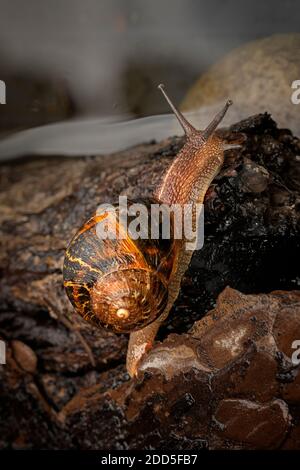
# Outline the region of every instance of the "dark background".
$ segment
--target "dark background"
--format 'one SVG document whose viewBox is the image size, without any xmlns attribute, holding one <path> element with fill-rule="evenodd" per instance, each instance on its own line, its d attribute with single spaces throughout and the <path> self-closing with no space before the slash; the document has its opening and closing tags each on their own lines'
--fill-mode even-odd
<svg viewBox="0 0 300 470">
<path fill-rule="evenodd" d="M 233 48 L 247 41 L 277 33 L 299 31 L 300 4 L 298 0 L 255 1 L 219 0 L 202 1 L 188 0 L 157 1 L 135 0 L 50 0 L 0 0 L 0 76 L 7 73 L 43 76 L 65 81 L 75 101 L 77 111 L 82 114 L 107 116 L 128 113 L 140 116 L 169 110 L 156 92 L 154 85 L 164 80 L 175 99 L 180 100 L 197 77 L 210 65 Z M 142 100 L 143 105 L 141 110 L 139 104 Z"/>
</svg>

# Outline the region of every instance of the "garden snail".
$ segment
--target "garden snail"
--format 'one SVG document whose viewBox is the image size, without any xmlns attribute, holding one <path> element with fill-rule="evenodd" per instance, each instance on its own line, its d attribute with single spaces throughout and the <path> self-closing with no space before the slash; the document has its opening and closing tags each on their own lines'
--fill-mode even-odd
<svg viewBox="0 0 300 470">
<path fill-rule="evenodd" d="M 171 236 L 169 240 L 155 239 L 132 239 L 127 232 L 124 239 L 100 239 L 97 233 L 97 226 L 105 217 L 109 224 L 110 210 L 102 213 L 95 213 L 76 234 L 67 248 L 63 270 L 64 284 L 68 297 L 75 308 L 85 319 L 118 333 L 130 333 L 127 357 L 127 369 L 131 377 L 137 373 L 139 360 L 152 345 L 161 322 L 166 318 L 178 295 L 182 277 L 189 265 L 193 252 L 185 247 L 184 239 L 179 240 Z M 177 204 L 181 205 L 202 203 L 208 187 L 222 165 L 225 145 L 224 141 L 213 133 L 231 104 L 229 100 L 204 131 L 198 131 L 191 125 L 173 104 L 164 89 L 163 85 L 158 85 L 184 130 L 186 137 L 186 142 L 165 174 L 158 188 L 154 191 L 153 198 L 142 202 L 149 208 L 153 201 L 168 205 Z M 122 231 L 121 219 L 117 218 L 118 231 Z"/>
</svg>

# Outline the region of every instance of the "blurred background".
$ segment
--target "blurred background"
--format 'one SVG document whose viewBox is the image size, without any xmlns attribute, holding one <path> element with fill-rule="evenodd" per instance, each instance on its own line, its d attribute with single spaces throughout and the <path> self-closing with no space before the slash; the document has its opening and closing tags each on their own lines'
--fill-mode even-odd
<svg viewBox="0 0 300 470">
<path fill-rule="evenodd" d="M 263 99 L 262 108 L 270 107 L 268 99 L 264 102 L 265 93 L 254 79 L 264 76 L 270 81 L 277 77 L 278 83 L 271 90 L 271 100 L 278 101 L 276 92 L 282 97 L 282 87 L 286 88 L 286 106 L 291 106 L 284 116 L 296 113 L 289 102 L 291 80 L 300 79 L 299 52 L 299 21 L 300 5 L 299 0 L 240 1 L 236 0 L 151 0 L 47 0 L 0 0 L 0 79 L 5 80 L 7 87 L 7 104 L 0 107 L 0 128 L 3 136 L 11 131 L 79 116 L 95 116 L 109 118 L 141 117 L 170 111 L 157 90 L 157 84 L 164 81 L 171 96 L 186 109 L 211 104 L 239 88 L 242 97 L 255 105 L 249 107 L 249 112 L 254 112 Z M 213 64 L 217 64 L 237 47 L 242 47 L 250 41 L 258 41 L 253 49 L 239 52 L 238 61 L 236 56 L 216 71 L 219 80 L 217 87 L 208 85 L 209 90 L 201 83 L 203 97 L 194 89 L 192 96 L 188 94 L 192 87 Z M 277 69 L 273 72 L 272 66 L 280 68 L 280 73 L 288 73 L 285 85 Z M 276 34 L 275 40 L 261 44 L 259 40 Z M 265 62 L 266 55 L 275 62 L 269 67 Z M 249 64 L 250 69 L 244 70 L 240 62 Z M 254 61 L 255 53 L 263 48 L 266 52 L 257 54 Z M 255 81 L 255 90 L 248 91 Z M 287 39 L 277 39 L 283 33 Z M 233 74 L 236 79 L 228 78 L 228 74 Z M 240 108 L 245 109 L 239 97 Z M 223 86 L 225 91 L 218 96 Z M 206 78 L 206 85 L 211 77 Z"/>
</svg>

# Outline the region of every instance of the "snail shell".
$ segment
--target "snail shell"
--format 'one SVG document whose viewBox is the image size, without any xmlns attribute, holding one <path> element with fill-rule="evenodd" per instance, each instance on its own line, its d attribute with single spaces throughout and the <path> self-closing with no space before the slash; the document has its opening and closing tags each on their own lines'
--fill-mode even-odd
<svg viewBox="0 0 300 470">
<path fill-rule="evenodd" d="M 144 238 L 134 240 L 127 229 L 133 216 L 127 216 L 125 228 L 124 221 L 120 216 L 117 204 L 112 204 L 112 210 L 108 209 L 101 213 L 96 213 L 84 224 L 71 241 L 66 251 L 63 272 L 65 288 L 70 301 L 83 318 L 117 333 L 126 333 L 141 329 L 158 318 L 165 309 L 168 298 L 168 282 L 175 264 L 178 251 L 173 236 L 173 226 L 171 220 L 170 239 L 163 239 L 161 235 L 162 231 L 159 226 L 159 239 Z M 117 234 L 122 233 L 124 238 L 113 239 L 100 237 L 97 227 L 100 222 L 104 222 L 110 231 L 112 223 Z M 148 212 L 149 222 L 151 217 L 150 204 L 157 202 L 151 199 L 135 201 L 128 201 L 128 209 L 137 202 L 144 204 Z"/>
</svg>

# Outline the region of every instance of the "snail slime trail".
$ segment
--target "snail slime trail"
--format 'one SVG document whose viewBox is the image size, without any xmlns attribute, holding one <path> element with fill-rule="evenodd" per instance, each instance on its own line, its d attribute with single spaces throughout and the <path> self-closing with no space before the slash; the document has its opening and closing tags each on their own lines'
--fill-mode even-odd
<svg viewBox="0 0 300 470">
<path fill-rule="evenodd" d="M 116 333 L 130 333 L 126 363 L 128 372 L 132 377 L 137 374 L 142 356 L 152 347 L 158 329 L 167 316 L 178 295 L 182 278 L 189 265 L 194 250 L 187 249 L 185 237 L 178 239 L 171 235 L 169 239 L 133 239 L 123 226 L 120 216 L 116 222 L 118 231 L 125 232 L 126 236 L 120 239 L 99 238 L 97 234 L 97 224 L 105 218 L 110 225 L 109 211 L 98 214 L 97 210 L 80 229 L 71 241 L 66 251 L 63 272 L 65 290 L 76 311 L 85 319 L 100 327 L 106 328 Z M 174 204 L 195 206 L 203 203 L 204 197 L 211 182 L 222 166 L 226 144 L 214 131 L 222 120 L 232 101 L 227 102 L 203 131 L 196 130 L 175 106 L 162 85 L 158 86 L 185 132 L 186 142 L 162 177 L 151 198 L 127 202 L 129 206 L 138 203 L 145 205 L 151 219 L 151 204 L 156 203 L 170 206 Z"/>
</svg>

